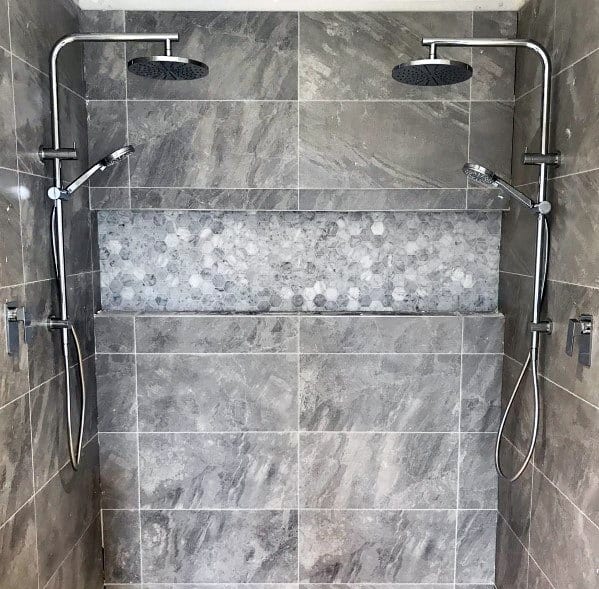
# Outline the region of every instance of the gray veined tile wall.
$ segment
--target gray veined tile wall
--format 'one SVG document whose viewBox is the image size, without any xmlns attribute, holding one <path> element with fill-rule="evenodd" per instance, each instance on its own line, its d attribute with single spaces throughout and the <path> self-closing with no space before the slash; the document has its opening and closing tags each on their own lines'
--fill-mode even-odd
<svg viewBox="0 0 599 589">
<path fill-rule="evenodd" d="M 87 30 L 178 30 L 182 35 L 175 54 L 199 58 L 211 66 L 209 79 L 175 85 L 138 79 L 125 71 L 124 59 L 148 52 L 147 45 L 92 47 L 87 54 L 90 158 L 97 158 L 127 142 L 137 147 L 128 164 L 94 179 L 89 204 L 102 212 L 100 231 L 104 310 L 167 310 L 175 315 L 101 313 L 97 318 L 98 399 L 107 581 L 137 588 L 247 584 L 262 589 L 262 584 L 315 586 L 388 583 L 394 587 L 432 589 L 470 583 L 471 589 L 487 589 L 493 584 L 494 477 L 488 451 L 498 415 L 503 323 L 498 315 L 471 317 L 469 313 L 496 310 L 498 240 L 501 204 L 495 192 L 469 187 L 459 168 L 469 157 L 510 176 L 514 55 L 505 51 L 442 50 L 442 55 L 473 62 L 479 74 L 468 84 L 438 90 L 397 85 L 389 75 L 394 64 L 425 54 L 418 40 L 423 35 L 513 35 L 516 19 L 509 13 L 219 13 L 89 12 L 84 20 Z M 349 311 L 446 312 L 449 316 L 387 317 L 201 316 L 198 310 Z"/>
<path fill-rule="evenodd" d="M 60 338 L 43 327 L 33 327 L 28 345 L 22 340 L 19 357 L 9 357 L 2 348 L 0 361 L 0 585 L 9 589 L 99 589 L 102 585 L 100 515 L 93 325 L 90 321 L 93 312 L 92 223 L 86 186 L 69 202 L 64 202 L 65 236 L 69 253 L 67 261 L 67 285 L 72 294 L 70 311 L 82 338 L 88 394 L 84 456 L 80 471 L 74 473 L 68 463 L 64 411 L 64 371 L 60 357 Z M 35 324 L 56 312 L 57 292 L 51 260 L 50 209 L 45 193 L 50 184 L 49 171 L 37 158 L 38 145 L 50 142 L 48 55 L 54 43 L 62 36 L 79 30 L 80 11 L 71 0 L 48 2 L 44 0 L 0 0 L 0 227 L 0 303 L 16 301 L 28 309 Z M 62 140 L 66 146 L 76 142 L 80 159 L 63 163 L 64 180 L 70 180 L 87 165 L 87 119 L 81 45 L 64 50 L 60 61 Z M 6 327 L 2 317 L 0 339 L 4 342 Z M 72 358 L 72 377 L 76 381 L 77 366 Z M 74 414 L 78 413 L 79 399 L 73 402 Z"/>
<path fill-rule="evenodd" d="M 599 65 L 597 58 L 599 25 L 597 3 L 562 0 L 529 0 L 518 15 L 518 37 L 533 37 L 547 47 L 554 62 L 553 91 L 553 149 L 562 151 L 563 165 L 552 173 L 549 197 L 555 208 L 550 220 L 552 234 L 545 314 L 555 322 L 552 336 L 545 338 L 540 353 L 542 420 L 533 462 L 519 482 L 511 486 L 500 482 L 497 569 L 497 588 L 587 588 L 598 586 L 597 563 L 599 556 L 597 481 L 599 470 L 596 445 L 599 416 L 599 398 L 597 394 L 597 360 L 594 354 L 591 368 L 579 366 L 577 358 L 564 355 L 568 320 L 586 312 L 597 316 L 597 223 L 598 207 L 596 177 L 599 159 L 596 131 L 598 107 L 596 82 Z M 503 219 L 499 306 L 506 316 L 505 358 L 503 371 L 505 403 L 522 365 L 526 352 L 525 322 L 528 316 L 533 267 L 531 230 L 527 217 L 512 210 Z M 513 176 L 518 185 L 535 182 L 535 169 L 525 169 L 519 162 L 522 150 L 537 150 L 538 137 L 539 63 L 526 52 L 518 52 L 513 147 Z M 528 442 L 532 416 L 530 379 L 526 379 L 516 408 L 518 419 L 508 423 L 504 451 L 506 467 L 513 469 L 520 464 Z M 528 184 L 522 188 L 533 195 L 537 184 Z"/>
<path fill-rule="evenodd" d="M 500 389 L 498 378 L 479 379 L 478 388 L 461 367 L 467 359 L 496 359 L 500 350 L 503 319 L 500 315 L 446 316 L 332 316 L 244 315 L 226 316 L 187 314 L 162 315 L 103 313 L 97 315 L 97 365 L 123 358 L 132 368 L 127 383 L 128 411 L 123 411 L 123 393 L 110 368 L 98 371 L 100 447 L 107 577 L 111 583 L 180 584 L 282 583 L 341 584 L 411 583 L 452 586 L 454 580 L 485 585 L 493 581 L 495 541 L 495 477 L 489 449 L 493 443 Z M 460 389 L 472 392 L 461 399 Z M 127 415 L 127 424 L 114 417 Z"/>
</svg>

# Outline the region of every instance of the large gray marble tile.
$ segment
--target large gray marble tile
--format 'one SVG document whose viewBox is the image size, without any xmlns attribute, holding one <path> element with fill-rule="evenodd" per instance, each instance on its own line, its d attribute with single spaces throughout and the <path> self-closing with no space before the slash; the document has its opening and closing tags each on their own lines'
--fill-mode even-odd
<svg viewBox="0 0 599 589">
<path fill-rule="evenodd" d="M 529 561 L 528 585 L 528 589 L 554 589 L 554 587 L 551 583 L 547 577 L 536 564 L 531 558 Z"/>
<path fill-rule="evenodd" d="M 551 201 L 553 205 L 551 224 L 551 240 L 549 277 L 555 280 L 591 286 L 595 288 L 599 286 L 599 264 L 596 257 L 588 252 L 596 251 L 599 245 L 596 241 L 599 230 L 599 200 L 596 196 L 599 192 L 599 171 L 595 171 L 556 179 L 551 182 Z"/>
<path fill-rule="evenodd" d="M 138 474 L 138 442 L 136 433 L 111 433 L 105 432 L 99 434 L 99 446 L 100 468 L 102 484 L 102 509 L 137 509 L 139 505 Z"/>
<path fill-rule="evenodd" d="M 96 357 L 96 367 L 98 394 L 98 423 L 99 431 L 135 431 L 137 427 L 137 412 L 135 382 L 135 356 L 126 354 L 101 354 Z"/>
<path fill-rule="evenodd" d="M 523 5 L 518 14 L 518 37 L 534 39 L 547 49 L 550 55 L 553 56 L 554 40 L 554 28 L 555 2 L 544 0 L 530 0 Z M 520 96 L 541 82 L 541 61 L 532 51 L 523 48 L 516 51 L 516 95 Z"/>
<path fill-rule="evenodd" d="M 143 581 L 160 583 L 177 582 L 241 583 L 256 582 L 281 583 L 295 581 L 297 577 L 297 511 L 217 511 L 141 511 L 142 521 Z"/>
<path fill-rule="evenodd" d="M 85 43 L 84 48 L 84 65 L 87 99 L 123 99 L 127 96 L 126 85 L 127 64 L 124 43 Z M 86 32 L 106 32 L 119 33 L 125 31 L 125 12 L 116 10 L 103 11 L 99 10 L 86 10 L 81 13 L 81 29 Z"/>
<path fill-rule="evenodd" d="M 473 70 L 471 100 L 513 100 L 514 96 L 515 64 L 515 53 L 513 49 L 505 48 L 479 48 L 475 47 L 472 51 L 472 64 Z M 473 37 L 512 38 L 516 36 L 517 22 L 517 12 L 473 12 Z"/>
<path fill-rule="evenodd" d="M 308 353 L 459 353 L 461 348 L 462 318 L 452 316 L 426 317 L 389 316 L 321 317 L 301 316 L 300 321 L 300 352 Z"/>
<path fill-rule="evenodd" d="M 136 329 L 137 349 L 138 353 L 216 353 L 297 352 L 297 339 L 298 319 L 291 317 L 264 316 L 260 317 L 240 316 L 229 316 L 195 317 L 191 316 L 169 317 L 147 317 L 141 316 L 136 318 Z"/>
<path fill-rule="evenodd" d="M 46 586 L 46 589 L 90 589 L 102 589 L 104 580 L 102 557 L 102 545 L 101 522 L 99 513 L 95 520 L 74 547 L 71 553 L 54 574 Z"/>
<path fill-rule="evenodd" d="M 0 170 L 0 206 L 3 213 L 0 219 L 0 233 L 2 237 L 2 242 L 0 246 L 0 287 L 19 284 L 23 282 L 23 263 L 21 233 L 21 221 L 20 210 L 22 198 L 19 186 L 17 173 L 9 170 Z"/>
<path fill-rule="evenodd" d="M 215 187 L 230 188 L 291 188 L 297 186 L 297 104 L 293 102 L 242 102 L 142 101 L 129 104 L 129 126 L 130 140 L 137 150 L 130 158 L 132 186 L 152 187 L 169 186 L 205 188 Z"/>
<path fill-rule="evenodd" d="M 405 583 L 448 582 L 453 580 L 455 551 L 455 511 L 341 511 L 319 510 L 302 512 L 300 527 L 300 582 Z"/>
<path fill-rule="evenodd" d="M 303 355 L 300 359 L 301 428 L 305 430 L 403 431 L 427 431 L 448 432 L 458 430 L 460 357 L 456 355 Z"/>
<path fill-rule="evenodd" d="M 30 427 L 29 426 L 29 400 L 27 394 L 0 409 L 0 470 L 2 481 L 0 489 L 0 525 L 16 512 L 31 496 L 33 491 Z"/>
<path fill-rule="evenodd" d="M 528 565 L 529 560 L 527 551 L 500 516 L 498 520 L 496 543 L 497 548 L 496 553 L 496 571 L 495 582 L 497 589 L 527 589 Z"/>
<path fill-rule="evenodd" d="M 587 519 L 544 477 L 535 472 L 532 504 L 533 508 L 530 539 L 530 554 L 551 580 L 555 587 L 575 587 L 579 589 L 590 589 L 597 586 L 597 569 L 596 565 L 599 554 L 599 529 Z"/>
<path fill-rule="evenodd" d="M 38 155 L 39 146 L 51 144 L 49 87 L 47 77 L 26 63 L 14 58 L 13 63 L 13 77 L 15 100 L 18 169 L 23 172 L 49 176 L 51 172 L 50 164 L 41 162 Z M 76 144 L 79 156 L 77 160 L 63 162 L 63 178 L 70 181 L 87 168 L 87 140 L 86 103 L 82 98 L 60 87 L 59 98 L 63 111 L 61 119 L 61 140 L 63 145 Z"/>
<path fill-rule="evenodd" d="M 458 435 L 454 434 L 352 434 L 319 432 L 300 434 L 300 506 L 310 508 L 377 508 L 384 509 L 453 508 L 456 502 L 457 462 Z"/>
<path fill-rule="evenodd" d="M 100 354 L 109 353 L 133 353 L 135 349 L 134 332 L 134 319 L 132 316 L 99 314 L 94 317 L 94 324 L 96 347 L 96 353 Z"/>
<path fill-rule="evenodd" d="M 422 210 L 458 210 L 466 208 L 466 191 L 462 189 L 390 189 L 358 190 L 354 189 L 342 190 L 309 190 L 299 190 L 299 209 L 306 210 L 377 211 Z"/>
<path fill-rule="evenodd" d="M 36 531 L 34 503 L 32 499 L 12 518 L 0 527 L 0 545 L 3 556 L 0 560 L 0 577 L 7 588 L 31 589 L 38 589 L 38 574 L 36 552 Z"/>
<path fill-rule="evenodd" d="M 296 210 L 298 206 L 298 197 L 297 190 L 287 189 L 280 190 L 264 189 L 194 189 L 172 188 L 136 188 L 131 191 L 131 209 L 174 209 L 207 210 Z M 119 208 L 117 207 L 102 207 L 106 208 Z"/>
<path fill-rule="evenodd" d="M 207 64 L 211 71 L 206 79 L 176 82 L 145 80 L 132 74 L 128 74 L 128 93 L 131 98 L 176 99 L 240 99 L 295 99 L 297 95 L 297 52 L 298 32 L 297 13 L 293 12 L 127 12 L 127 32 L 156 32 L 165 30 L 179 32 L 181 41 L 172 45 L 174 54 L 195 59 Z M 140 55 L 148 55 L 148 44 L 127 46 L 127 59 Z M 153 49 L 161 55 L 163 48 L 154 44 Z"/>
<path fill-rule="evenodd" d="M 8 52 L 0 48 L 0 154 L 0 166 L 16 169 L 16 143 L 14 109 L 12 78 L 11 61 L 11 57 Z M 1 43 L 6 44 L 3 36 Z"/>
<path fill-rule="evenodd" d="M 29 389 L 28 375 L 28 346 L 24 343 L 23 330 L 20 330 L 20 352 L 18 356 L 10 356 L 5 353 L 0 354 L 0 407 L 15 399 L 24 393 Z M 25 290 L 23 286 L 7 288 L 0 288 L 0 304 L 4 305 L 7 302 L 16 301 L 20 306 L 25 305 Z M 4 314 L 2 313 L 0 317 L 0 337 L 5 341 L 6 330 Z"/>
<path fill-rule="evenodd" d="M 495 433 L 478 433 L 474 434 L 462 433 L 461 437 L 460 452 L 460 463 L 459 506 L 463 509 L 495 509 L 497 504 L 497 478 L 494 465 Z"/>
<path fill-rule="evenodd" d="M 525 184 L 536 183 L 538 179 L 538 170 L 536 166 L 526 166 L 522 164 L 522 155 L 526 152 L 538 152 L 540 148 L 540 117 L 539 110 L 541 102 L 541 88 L 537 88 L 517 99 L 514 105 L 513 136 L 512 163 L 512 180 L 514 185 L 519 186 Z M 552 133 L 552 143 L 564 153 L 566 146 Z M 552 108 L 557 106 L 555 89 L 554 89 Z M 554 122 L 557 115 L 553 109 Z"/>
<path fill-rule="evenodd" d="M 597 36 L 599 32 L 599 6 L 592 0 L 578 0 L 574 2 L 570 0 L 558 0 L 555 6 L 555 56 L 556 72 L 574 63 L 599 47 Z"/>
<path fill-rule="evenodd" d="M 140 523 L 140 512 L 128 510 L 102 510 L 104 545 L 104 566 L 105 582 L 110 583 L 134 583 L 140 581 L 141 577 Z"/>
<path fill-rule="evenodd" d="M 44 487 L 36 495 L 36 515 L 39 555 L 40 582 L 43 587 L 96 516 L 99 510 L 100 497 L 97 438 L 95 438 L 83 449 L 80 467 L 76 473 L 68 464 Z"/>
<path fill-rule="evenodd" d="M 90 208 L 93 210 L 112 209 L 130 209 L 130 191 L 128 187 L 90 187 Z"/>
<path fill-rule="evenodd" d="M 67 279 L 67 295 L 69 302 L 69 315 L 78 336 L 80 342 L 83 359 L 95 353 L 94 324 L 94 306 L 92 276 L 91 272 L 68 276 Z M 74 350 L 72 350 L 71 360 L 73 364 L 78 360 Z"/>
<path fill-rule="evenodd" d="M 470 87 L 469 83 L 450 86 L 443 88 L 416 87 L 398 83 L 391 76 L 392 69 L 397 64 L 424 57 L 428 51 L 421 44 L 421 38 L 428 36 L 447 36 L 472 37 L 472 13 L 460 12 L 435 13 L 431 12 L 397 13 L 387 12 L 311 12 L 300 14 L 300 97 L 305 100 L 324 99 L 329 100 L 342 99 L 361 100 L 384 99 L 419 99 L 423 100 L 446 99 L 468 99 Z M 470 50 L 441 50 L 440 55 L 470 62 Z"/>
<path fill-rule="evenodd" d="M 578 364 L 578 353 L 576 348 L 572 358 L 564 353 L 568 322 L 570 318 L 575 318 L 584 313 L 599 317 L 599 292 L 595 289 L 588 288 L 551 281 L 548 285 L 546 298 L 547 316 L 552 319 L 554 326 L 554 335 L 544 338 L 540 361 L 541 372 L 549 379 L 595 405 L 599 407 L 599 390 L 597 386 L 599 363 L 599 346 L 593 344 L 591 363 L 591 367 L 584 367 Z"/>
<path fill-rule="evenodd" d="M 503 353 L 503 345 L 504 318 L 501 314 L 484 316 L 478 315 L 468 316 L 464 317 L 463 349 L 463 353 Z"/>
<path fill-rule="evenodd" d="M 127 109 L 125 100 L 114 101 L 98 100 L 90 100 L 88 104 L 88 134 L 89 158 L 91 162 L 96 162 L 115 150 L 120 148 L 130 143 L 134 143 L 134 148 L 139 147 L 128 137 L 127 118 Z M 93 187 L 128 186 L 129 182 L 129 158 L 91 177 L 90 183 Z"/>
<path fill-rule="evenodd" d="M 89 205 L 88 186 L 83 186 L 74 196 L 71 200 L 63 204 L 65 249 L 66 253 L 66 274 L 78 274 L 92 271 L 92 249 L 95 245 L 91 238 L 91 226 L 92 220 Z M 42 198 L 42 191 L 37 197 Z"/>
<path fill-rule="evenodd" d="M 37 69 L 49 73 L 49 57 L 52 47 L 61 37 L 79 30 L 78 21 L 78 9 L 74 3 L 67 0 L 59 0 L 49 3 L 44 0 L 29 0 L 25 2 L 10 2 L 10 18 L 12 49 L 17 56 L 31 64 Z M 60 64 L 61 82 L 83 95 L 85 91 L 85 85 L 83 73 L 83 52 L 81 43 L 75 43 L 61 51 Z"/>
<path fill-rule="evenodd" d="M 495 575 L 496 533 L 497 513 L 493 510 L 486 510 L 482 511 L 458 511 L 456 566 L 456 582 L 461 583 L 494 583 Z"/>
<path fill-rule="evenodd" d="M 169 508 L 202 509 L 220 508 L 277 509 L 290 508 L 297 505 L 297 435 L 289 433 L 199 434 L 140 434 L 141 508 L 158 509 Z"/>
<path fill-rule="evenodd" d="M 483 188 L 472 185 L 467 189 L 467 210 L 500 210 L 504 211 L 509 209 L 510 205 L 510 201 L 502 195 L 500 191 L 496 189 L 491 189 Z"/>
<path fill-rule="evenodd" d="M 512 483 L 502 478 L 498 478 L 498 511 L 522 543 L 528 543 L 528 533 L 530 525 L 530 516 L 533 468 L 530 464 L 519 479 Z M 500 456 L 502 466 L 508 474 L 514 473 L 519 469 L 523 462 L 524 455 L 516 450 L 512 444 L 503 437 Z"/>
<path fill-rule="evenodd" d="M 507 355 L 521 362 L 525 361 L 530 342 L 528 327 L 532 307 L 533 295 L 533 281 L 531 277 L 499 272 L 499 308 L 505 317 L 505 330 L 504 334 L 505 340 L 504 348 Z M 550 342 L 550 337 L 544 339 Z"/>
<path fill-rule="evenodd" d="M 300 187 L 305 188 L 464 188 L 467 180 L 460 170 L 467 158 L 469 103 L 433 102 L 379 102 L 371 103 L 349 102 L 302 102 L 300 106 Z"/>
<path fill-rule="evenodd" d="M 496 432 L 499 426 L 501 403 L 502 366 L 503 355 L 499 354 L 465 354 L 462 358 L 461 421 L 461 430 L 476 432 Z"/>
<path fill-rule="evenodd" d="M 218 583 L 220 589 L 298 589 L 298 583 L 255 583 Z M 165 583 L 156 584 L 155 583 L 143 584 L 143 589 L 209 589 L 215 585 L 208 583 Z M 141 589 L 141 586 L 133 585 L 118 586 L 113 589 Z"/>
<path fill-rule="evenodd" d="M 595 74 L 599 68 L 599 53 L 596 52 L 566 70 L 555 78 L 554 92 L 553 96 L 554 104 L 555 135 L 554 144 L 563 153 L 563 163 L 559 171 L 560 175 L 569 174 L 599 168 L 599 83 Z"/>
<path fill-rule="evenodd" d="M 528 369 L 523 378 L 520 390 L 516 397 L 509 417 L 506 422 L 503 434 L 519 451 L 525 455 L 529 447 L 532 428 L 533 404 L 534 395 L 531 370 Z M 502 384 L 502 412 L 505 411 L 522 369 L 523 365 L 506 355 L 504 359 L 504 364 Z M 514 457 L 507 463 L 511 465 L 510 471 L 516 472 L 515 466 L 521 461 Z"/>
<path fill-rule="evenodd" d="M 599 409 L 575 397 L 544 379 L 543 384 L 543 417 L 540 434 L 535 453 L 535 465 L 588 516 L 599 526 Z"/>
<path fill-rule="evenodd" d="M 297 430 L 297 357 L 290 355 L 266 355 L 215 356 L 167 355 L 138 355 L 138 381 L 139 427 L 141 431 L 229 431 L 252 430 Z"/>
<path fill-rule="evenodd" d="M 35 489 L 39 489 L 67 463 L 68 454 L 67 428 L 65 406 L 65 383 L 64 372 L 34 389 L 30 392 L 34 471 L 35 475 Z M 77 380 L 73 384 L 74 395 L 79 395 L 79 384 Z M 73 411 L 76 403 L 72 402 Z"/>
<path fill-rule="evenodd" d="M 41 144 L 47 145 L 51 144 L 51 123 L 48 115 L 50 111 L 49 100 L 48 79 L 40 72 L 22 61 L 15 59 L 13 65 L 13 75 L 16 123 L 18 170 L 43 175 L 49 175 L 51 168 L 40 161 L 36 152 Z"/>
<path fill-rule="evenodd" d="M 54 316 L 58 314 L 58 296 L 56 280 L 53 279 L 25 284 L 25 291 L 28 310 L 31 315 L 32 325 L 30 331 L 30 340 L 28 344 L 29 384 L 33 388 L 48 380 L 64 369 L 60 340 L 60 333 L 56 330 L 49 331 L 43 323 L 36 325 L 37 322 L 45 322 L 49 316 Z"/>
<path fill-rule="evenodd" d="M 52 257 L 51 240 L 51 216 L 53 205 L 52 201 L 46 196 L 46 191 L 50 184 L 49 180 L 37 176 L 19 173 L 19 190 L 21 197 L 21 227 L 23 243 L 24 281 L 29 282 L 54 278 L 55 274 Z"/>
<path fill-rule="evenodd" d="M 4 49 L 9 50 L 9 29 L 8 6 L 8 0 L 0 0 L 0 37 L 2 40 L 1 45 Z"/>
<path fill-rule="evenodd" d="M 535 239 L 536 231 L 536 216 L 532 214 L 526 209 L 513 202 L 509 211 L 502 216 L 502 229 L 500 261 L 500 269 L 517 274 L 532 276 L 534 272 Z M 538 201 L 538 189 L 537 184 L 525 186 L 522 191 L 534 201 Z M 555 218 L 552 216 L 551 223 Z"/>
<path fill-rule="evenodd" d="M 512 143 L 512 134 L 514 115 L 514 105 L 510 102 L 484 102 L 471 102 L 470 123 L 470 135 L 468 159 L 493 170 L 500 176 L 508 180 L 511 178 Z"/>
</svg>

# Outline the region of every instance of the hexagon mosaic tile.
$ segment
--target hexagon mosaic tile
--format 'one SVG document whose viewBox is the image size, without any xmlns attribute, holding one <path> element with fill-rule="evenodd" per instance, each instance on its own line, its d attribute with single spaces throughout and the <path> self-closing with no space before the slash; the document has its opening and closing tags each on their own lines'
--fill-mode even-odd
<svg viewBox="0 0 599 589">
<path fill-rule="evenodd" d="M 236 212 L 162 211 L 103 211 L 98 214 L 102 299 L 103 309 L 136 311 L 317 312 L 487 312 L 496 310 L 501 215 L 495 212 L 423 213 Z"/>
</svg>

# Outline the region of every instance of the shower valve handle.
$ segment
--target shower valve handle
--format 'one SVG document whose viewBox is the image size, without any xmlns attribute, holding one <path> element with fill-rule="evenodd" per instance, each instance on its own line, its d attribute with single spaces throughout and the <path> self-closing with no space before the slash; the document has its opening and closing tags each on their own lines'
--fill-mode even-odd
<svg viewBox="0 0 599 589">
<path fill-rule="evenodd" d="M 591 315 L 583 314 L 577 319 L 575 318 L 569 319 L 566 346 L 566 354 L 573 357 L 574 349 L 574 341 L 578 337 L 579 348 L 578 359 L 579 363 L 585 366 L 591 366 L 592 337 L 593 325 L 593 319 Z"/>
</svg>

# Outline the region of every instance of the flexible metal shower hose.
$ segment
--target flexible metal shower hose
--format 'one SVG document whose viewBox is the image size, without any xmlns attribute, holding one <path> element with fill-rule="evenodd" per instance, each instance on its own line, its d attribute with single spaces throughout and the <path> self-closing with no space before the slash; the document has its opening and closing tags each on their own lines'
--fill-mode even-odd
<svg viewBox="0 0 599 589">
<path fill-rule="evenodd" d="M 79 338 L 73 325 L 71 323 L 68 328 L 73 337 L 77 354 L 80 380 L 81 386 L 81 407 L 77 448 L 76 452 L 73 438 L 72 413 L 71 403 L 72 399 L 71 390 L 71 382 L 69 364 L 68 346 L 62 345 L 65 373 L 66 395 L 66 409 L 69 456 L 72 468 L 77 471 L 80 463 L 83 441 L 86 404 L 86 386 L 83 365 L 83 357 Z M 58 279 L 58 266 L 56 242 L 56 206 L 53 207 L 51 219 L 52 249 L 55 272 Z M 59 283 L 59 295 L 62 301 L 66 295 L 62 290 Z"/>
<path fill-rule="evenodd" d="M 498 474 L 510 482 L 514 482 L 520 478 L 531 461 L 537 441 L 540 416 L 540 388 L 538 367 L 539 353 L 538 349 L 533 352 L 531 348 L 528 354 L 518 378 L 503 415 L 497 436 L 495 448 L 495 465 Z M 515 399 L 523 381 L 530 364 L 533 377 L 533 388 L 534 406 L 533 423 L 530 444 L 523 462 L 519 469 L 511 476 L 505 474 L 501 465 L 500 453 L 502 436 Z M 544 299 L 548 268 L 549 234 L 549 225 L 546 217 L 544 217 L 544 235 L 543 277 L 541 283 L 541 290 L 540 303 Z"/>
</svg>

